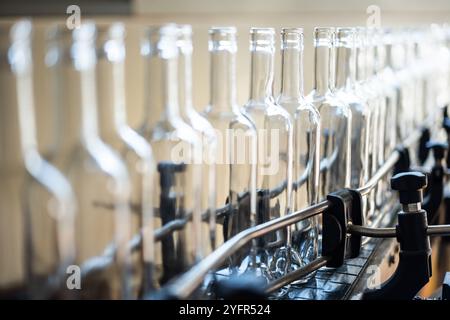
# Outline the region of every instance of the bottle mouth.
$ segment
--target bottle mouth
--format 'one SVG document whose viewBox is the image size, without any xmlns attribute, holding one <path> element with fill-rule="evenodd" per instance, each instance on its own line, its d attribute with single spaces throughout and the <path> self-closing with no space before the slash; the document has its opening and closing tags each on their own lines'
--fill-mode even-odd
<svg viewBox="0 0 450 320">
<path fill-rule="evenodd" d="M 333 45 L 335 34 L 335 28 L 333 27 L 315 27 L 314 30 L 314 45 L 317 46 L 325 46 L 330 47 Z"/>
<path fill-rule="evenodd" d="M 236 28 L 232 26 L 227 26 L 225 27 L 211 27 L 209 30 L 209 50 L 212 51 L 224 50 L 232 52 L 237 52 L 236 33 Z"/>
<path fill-rule="evenodd" d="M 188 54 L 192 53 L 193 49 L 192 40 L 192 29 L 191 25 L 178 25 L 178 34 L 177 45 L 180 50 L 183 54 Z"/>
<path fill-rule="evenodd" d="M 250 29 L 250 42 L 252 46 L 266 46 L 270 47 L 274 46 L 275 42 L 275 29 L 273 28 L 256 28 L 254 27 Z"/>
<path fill-rule="evenodd" d="M 177 40 L 179 34 L 179 30 L 177 25 L 173 23 L 169 23 L 159 26 L 152 26 L 148 28 L 145 32 L 144 39 L 141 46 L 141 55 L 146 56 L 155 56 L 159 55 L 161 58 L 166 59 L 174 58 L 178 56 Z"/>
<path fill-rule="evenodd" d="M 71 57 L 73 61 L 74 65 L 77 70 L 86 70 L 95 66 L 96 60 L 96 56 L 95 43 L 97 35 L 97 31 L 96 26 L 92 21 L 88 21 L 83 23 L 77 28 L 72 31 L 73 43 L 70 50 Z"/>
<path fill-rule="evenodd" d="M 355 47 L 360 48 L 364 48 L 366 45 L 366 36 L 367 36 L 365 27 L 356 27 L 355 30 Z"/>
<path fill-rule="evenodd" d="M 355 28 L 347 27 L 338 27 L 340 28 L 336 28 L 335 45 L 335 46 L 344 47 L 350 47 L 350 48 L 354 47 L 355 41 Z"/>
<path fill-rule="evenodd" d="M 14 73 L 20 74 L 29 71 L 31 67 L 31 46 L 33 27 L 31 21 L 27 19 L 24 19 L 10 25 L 9 36 L 9 43 L 6 45 L 9 46 L 8 53 L 7 57 L 12 69 Z M 5 29 L 5 37 L 7 33 Z"/>
<path fill-rule="evenodd" d="M 95 23 L 91 21 L 86 21 L 88 22 L 83 22 L 80 26 L 72 31 L 73 41 L 76 42 L 91 42 L 95 40 L 97 35 L 97 29 Z"/>
<path fill-rule="evenodd" d="M 285 49 L 289 48 L 303 50 L 304 46 L 303 43 L 304 37 L 303 32 L 303 28 L 282 28 L 281 35 L 282 39 L 281 48 L 282 50 Z"/>
</svg>

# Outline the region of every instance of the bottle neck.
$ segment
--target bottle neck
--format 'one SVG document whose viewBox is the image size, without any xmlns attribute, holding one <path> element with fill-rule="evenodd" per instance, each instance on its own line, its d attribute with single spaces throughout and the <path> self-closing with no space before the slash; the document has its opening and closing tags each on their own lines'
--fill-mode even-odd
<svg viewBox="0 0 450 320">
<path fill-rule="evenodd" d="M 366 74 L 366 78 L 369 79 L 374 75 L 375 75 L 375 56 L 376 58 L 375 51 L 375 46 L 371 45 L 368 45 L 365 50 L 366 50 L 366 59 L 365 63 L 366 71 L 365 69 Z"/>
<path fill-rule="evenodd" d="M 316 93 L 320 95 L 324 95 L 331 90 L 330 81 L 331 83 L 331 53 L 332 53 L 330 45 L 316 45 L 314 54 L 315 58 L 314 75 L 314 89 Z"/>
<path fill-rule="evenodd" d="M 80 71 L 80 83 L 81 105 L 81 136 L 82 142 L 87 143 L 97 138 L 99 133 L 98 128 L 97 101 L 97 97 L 95 77 L 95 71 L 94 67 L 90 67 Z"/>
<path fill-rule="evenodd" d="M 392 56 L 393 52 L 392 48 L 392 44 L 388 43 L 389 44 L 385 44 L 385 51 L 386 55 L 385 58 L 385 62 L 387 67 L 392 68 L 394 67 L 393 64 Z"/>
<path fill-rule="evenodd" d="M 365 66 L 366 60 L 366 56 L 364 48 L 362 46 L 358 46 L 356 49 L 356 81 L 361 82 L 365 80 L 366 78 L 366 70 Z"/>
<path fill-rule="evenodd" d="M 226 112 L 233 111 L 237 111 L 236 80 L 236 76 L 235 72 L 236 68 L 236 49 L 234 45 L 229 47 L 215 48 L 211 51 L 211 80 L 210 107 L 212 111 Z"/>
<path fill-rule="evenodd" d="M 273 46 L 265 46 L 256 44 L 252 46 L 251 57 L 251 78 L 250 99 L 254 101 L 263 101 L 267 99 L 272 97 L 272 91 L 274 76 L 274 50 Z"/>
<path fill-rule="evenodd" d="M 193 44 L 189 43 L 180 48 L 179 63 L 179 67 L 178 69 L 180 82 L 179 89 L 179 99 L 180 113 L 182 117 L 186 118 L 190 113 L 195 112 L 193 105 L 192 92 L 192 45 Z"/>
<path fill-rule="evenodd" d="M 301 98 L 304 96 L 303 75 L 303 52 L 300 48 L 286 45 L 287 44 L 283 44 L 282 53 L 282 69 L 281 92 L 281 96 L 286 97 L 297 98 Z"/>
<path fill-rule="evenodd" d="M 148 58 L 147 80 L 146 78 L 148 96 L 146 114 L 146 120 L 151 129 L 159 122 L 171 123 L 180 119 L 178 96 L 178 83 L 177 66 L 178 60 L 177 55 L 171 54 L 165 54 L 163 53 L 159 55 L 150 55 Z"/>
<path fill-rule="evenodd" d="M 352 52 L 352 48 L 344 45 L 336 47 L 336 58 L 335 67 L 336 65 L 335 88 L 338 89 L 342 89 L 350 87 L 352 83 L 353 78 L 352 73 L 353 73 L 352 69 L 352 63 L 354 62 Z"/>
<path fill-rule="evenodd" d="M 0 160 L 14 165 L 20 159 L 26 161 L 26 156 L 30 151 L 37 152 L 37 146 L 35 120 L 35 113 L 33 89 L 32 63 L 31 52 L 31 45 L 28 39 L 21 41 L 17 41 L 10 46 L 8 51 L 9 69 L 5 63 L 0 68 L 0 82 L 2 102 L 2 115 L 0 118 L 0 126 L 3 130 L 4 135 L 0 140 L 0 144 L 3 150 L 8 150 Z M 5 47 L 9 46 L 9 39 L 0 39 L 0 42 L 6 43 Z"/>
<path fill-rule="evenodd" d="M 125 53 L 125 48 L 120 44 L 110 40 L 108 44 L 109 46 L 99 58 L 97 69 L 98 88 L 99 126 L 100 136 L 105 138 L 118 133 L 121 128 L 127 125 L 126 108 L 125 83 L 125 67 L 124 63 Z M 116 54 L 114 57 L 109 50 L 114 50 Z M 102 51 L 100 47 L 97 52 Z M 115 49 L 110 47 L 115 45 Z"/>
</svg>

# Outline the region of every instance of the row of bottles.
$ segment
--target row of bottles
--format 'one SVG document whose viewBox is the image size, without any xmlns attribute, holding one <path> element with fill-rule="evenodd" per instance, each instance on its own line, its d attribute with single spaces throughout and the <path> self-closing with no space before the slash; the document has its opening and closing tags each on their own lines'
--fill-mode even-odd
<svg viewBox="0 0 450 320">
<path fill-rule="evenodd" d="M 303 29 L 283 28 L 281 32 L 281 89 L 279 95 L 273 92 L 276 34 L 274 28 L 250 28 L 251 84 L 249 101 L 242 107 L 237 102 L 236 73 L 237 32 L 234 27 L 214 27 L 209 29 L 209 48 L 211 60 L 210 102 L 200 114 L 192 103 L 192 28 L 171 24 L 147 28 L 141 43 L 141 56 L 145 63 L 145 115 L 141 126 L 132 129 L 128 124 L 125 86 L 126 28 L 121 22 L 99 27 L 88 21 L 72 32 L 59 24 L 48 29 L 45 62 L 49 77 L 52 109 L 57 116 L 58 137 L 51 151 L 45 155 L 39 154 L 35 128 L 32 50 L 33 28 L 31 21 L 25 20 L 0 26 L 0 87 L 2 100 L 0 110 L 0 296 L 33 298 L 130 299 L 147 297 L 188 269 L 233 236 L 246 229 L 305 208 L 322 200 L 331 192 L 347 187 L 356 188 L 363 186 L 385 161 L 396 145 L 417 128 L 427 126 L 438 137 L 441 109 L 449 101 L 450 62 L 448 30 L 438 26 L 422 29 L 314 28 L 314 89 L 306 96 L 303 87 Z M 311 218 L 255 240 L 235 253 L 214 273 L 228 277 L 251 272 L 271 281 L 314 260 L 320 252 L 320 220 Z M 389 195 L 388 184 L 381 180 L 363 204 L 367 225 L 372 224 Z"/>
</svg>

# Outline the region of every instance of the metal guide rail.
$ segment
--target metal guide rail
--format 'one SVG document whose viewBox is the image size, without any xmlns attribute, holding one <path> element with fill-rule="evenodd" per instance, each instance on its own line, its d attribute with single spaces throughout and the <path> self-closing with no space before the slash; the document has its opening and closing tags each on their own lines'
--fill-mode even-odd
<svg viewBox="0 0 450 320">
<path fill-rule="evenodd" d="M 285 216 L 277 218 L 244 230 L 227 241 L 210 254 L 195 265 L 189 270 L 161 289 L 165 292 L 164 297 L 179 299 L 189 298 L 202 283 L 204 278 L 213 270 L 221 266 L 226 259 L 241 248 L 254 239 L 301 221 L 329 211 L 338 210 L 332 197 L 309 207 Z M 344 261 L 335 261 L 336 257 L 327 254 L 325 239 L 322 245 L 322 255 L 310 263 L 273 281 L 266 286 L 265 292 L 269 294 L 298 279 L 325 266 L 334 267 L 341 265 Z M 420 139 L 422 135 L 421 130 L 417 130 L 406 139 L 402 145 L 398 147 L 365 185 L 353 192 L 363 197 L 368 195 L 376 186 L 378 182 L 401 161 L 403 156 L 402 151 L 410 147 Z M 350 220 L 345 222 L 345 227 L 340 238 L 344 238 L 344 248 L 346 245 L 345 240 L 348 236 L 353 235 L 361 248 L 361 237 L 384 238 L 393 238 L 398 237 L 398 231 L 394 228 L 376 228 L 382 219 L 378 219 L 369 227 L 364 226 L 361 220 L 356 225 Z M 450 225 L 431 226 L 426 226 L 426 236 L 437 236 L 450 235 Z M 342 255 L 342 259 L 358 257 L 359 249 L 349 249 L 350 252 Z M 323 222 L 325 230 L 326 218 Z M 333 241 L 340 240 L 334 237 Z"/>
</svg>

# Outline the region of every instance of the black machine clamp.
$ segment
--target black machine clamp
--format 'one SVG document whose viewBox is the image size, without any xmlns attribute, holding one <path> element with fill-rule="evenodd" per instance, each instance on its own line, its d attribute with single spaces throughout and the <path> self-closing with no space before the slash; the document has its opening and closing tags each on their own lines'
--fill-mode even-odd
<svg viewBox="0 0 450 320">
<path fill-rule="evenodd" d="M 428 282 L 431 275 L 431 250 L 429 237 L 427 233 L 428 224 L 426 211 L 421 208 L 423 197 L 423 190 L 427 184 L 427 176 L 418 172 L 406 172 L 395 175 L 391 180 L 392 189 L 399 191 L 399 196 L 402 209 L 398 214 L 398 223 L 396 227 L 396 231 L 397 239 L 400 245 L 399 263 L 393 276 L 378 289 L 365 292 L 362 298 L 367 300 L 378 299 L 413 299 L 419 290 Z"/>
<path fill-rule="evenodd" d="M 362 199 L 361 195 L 358 191 L 350 189 L 343 189 L 330 194 L 326 197 L 330 204 L 328 209 L 323 214 L 323 218 L 322 255 L 328 258 L 326 266 L 335 268 L 340 266 L 344 263 L 345 259 L 354 258 L 358 256 L 361 248 L 361 235 L 351 235 L 347 233 L 347 228 L 348 224 L 363 226 L 363 220 Z"/>
</svg>

